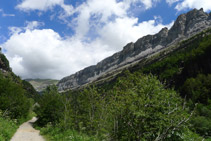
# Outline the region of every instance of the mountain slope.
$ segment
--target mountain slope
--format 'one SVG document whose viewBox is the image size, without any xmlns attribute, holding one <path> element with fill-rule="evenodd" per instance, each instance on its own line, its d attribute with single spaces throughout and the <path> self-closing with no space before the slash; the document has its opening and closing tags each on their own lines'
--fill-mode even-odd
<svg viewBox="0 0 211 141">
<path fill-rule="evenodd" d="M 21 123 L 28 119 L 30 115 L 32 108 L 32 106 L 34 103 L 38 98 L 37 92 L 36 92 L 32 86 L 32 85 L 25 81 L 20 79 L 20 77 L 16 76 L 12 71 L 10 67 L 9 62 L 3 53 L 1 53 L 1 47 L 0 49 L 0 139 L 1 141 L 10 140 L 10 139 L 15 132 L 15 131 Z"/>
<path fill-rule="evenodd" d="M 58 82 L 58 80 L 46 79 L 26 79 L 26 81 L 27 81 L 34 87 L 36 91 L 40 92 L 47 88 L 48 86 L 52 85 L 56 85 Z"/>
<path fill-rule="evenodd" d="M 136 41 L 138 42 L 127 44 L 123 49 L 123 50 L 103 60 L 96 65 L 88 67 L 72 75 L 66 77 L 59 81 L 57 85 L 60 91 L 65 91 L 69 89 L 74 89 L 82 86 L 105 77 L 110 76 L 111 73 L 120 71 L 130 66 L 143 60 L 150 56 L 155 55 L 163 50 L 172 49 L 176 49 L 178 44 L 182 41 L 188 39 L 201 32 L 211 27 L 211 14 L 204 13 L 203 9 L 197 10 L 195 9 L 187 13 L 180 15 L 175 22 L 171 29 L 164 28 L 158 33 L 154 35 L 148 35 L 141 38 Z"/>
</svg>

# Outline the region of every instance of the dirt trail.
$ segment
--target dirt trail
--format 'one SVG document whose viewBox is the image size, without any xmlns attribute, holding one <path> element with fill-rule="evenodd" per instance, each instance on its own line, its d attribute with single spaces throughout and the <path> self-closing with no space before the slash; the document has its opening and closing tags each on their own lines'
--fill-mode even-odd
<svg viewBox="0 0 211 141">
<path fill-rule="evenodd" d="M 43 137 L 38 133 L 41 131 L 35 130 L 32 126 L 32 124 L 38 119 L 35 117 L 33 117 L 32 120 L 30 120 L 22 124 L 17 131 L 11 140 L 12 141 L 45 141 Z"/>
</svg>

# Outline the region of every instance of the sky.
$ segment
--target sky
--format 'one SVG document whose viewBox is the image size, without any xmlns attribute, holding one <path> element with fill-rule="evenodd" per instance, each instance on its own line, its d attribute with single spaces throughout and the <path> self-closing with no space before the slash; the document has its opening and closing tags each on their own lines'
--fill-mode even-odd
<svg viewBox="0 0 211 141">
<path fill-rule="evenodd" d="M 138 39 L 149 34 L 154 34 L 158 32 L 164 27 L 171 28 L 178 15 L 185 13 L 194 8 L 198 9 L 203 8 L 205 12 L 210 12 L 211 8 L 211 0 L 0 0 L 0 45 L 10 62 L 10 66 L 15 73 L 23 79 L 30 78 L 38 78 L 43 79 L 47 78 L 54 79 L 59 79 L 72 74 L 88 66 L 97 64 L 98 62 L 115 53 L 122 50 L 125 45 L 130 42 L 134 42 Z"/>
</svg>

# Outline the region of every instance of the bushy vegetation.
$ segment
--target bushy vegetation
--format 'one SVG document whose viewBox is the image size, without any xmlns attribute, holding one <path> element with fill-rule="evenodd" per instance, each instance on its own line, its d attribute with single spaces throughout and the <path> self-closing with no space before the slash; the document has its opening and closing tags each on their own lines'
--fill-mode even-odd
<svg viewBox="0 0 211 141">
<path fill-rule="evenodd" d="M 186 80 L 183 86 L 181 91 L 183 95 L 186 95 L 190 105 L 190 108 L 193 104 L 194 103 L 199 103 L 197 106 L 196 114 L 192 120 L 191 122 L 193 125 L 196 132 L 203 136 L 207 138 L 211 138 L 211 74 L 207 75 L 200 74 L 195 78 L 190 78 Z"/>
<path fill-rule="evenodd" d="M 45 136 L 47 140 L 52 141 L 52 140 L 59 141 L 98 141 L 100 140 L 95 137 L 89 136 L 74 130 L 69 129 L 63 130 L 62 128 L 53 126 L 49 124 L 46 127 L 38 128 L 40 130 L 41 134 Z"/>
<path fill-rule="evenodd" d="M 3 141 L 8 141 L 12 137 L 19 125 L 30 118 L 30 114 L 32 111 L 32 104 L 34 103 L 33 94 L 30 92 L 34 91 L 33 87 L 28 87 L 28 82 L 24 83 L 21 79 L 12 72 L 9 66 L 9 62 L 3 54 L 0 54 L 0 140 Z"/>
<path fill-rule="evenodd" d="M 1 68 L 2 68 L 7 71 L 10 71 L 9 61 L 7 59 L 1 52 L 0 55 L 0 64 Z"/>
<path fill-rule="evenodd" d="M 0 73 L 0 140 L 3 141 L 8 141 L 13 135 L 20 124 L 26 120 L 27 120 L 30 112 L 33 101 L 27 98 L 25 94 L 26 93 L 24 89 L 19 85 L 7 78 L 4 78 Z"/>
<path fill-rule="evenodd" d="M 180 95 L 188 101 L 189 107 L 192 111 L 196 103 L 199 103 L 196 108 L 196 113 L 191 121 L 193 126 L 192 131 L 195 131 L 202 136 L 206 138 L 211 138 L 210 128 L 211 120 L 210 110 L 211 104 L 211 58 L 210 54 L 211 50 L 211 35 L 205 36 L 202 33 L 196 40 L 192 41 L 188 41 L 184 42 L 185 46 L 181 50 L 171 53 L 171 55 L 161 60 L 142 68 L 141 71 L 147 74 L 151 73 L 158 76 L 159 80 L 166 83 L 167 87 L 172 87 L 181 94 Z"/>
<path fill-rule="evenodd" d="M 185 95 L 187 99 L 191 101 L 193 103 L 201 103 L 207 105 L 211 104 L 210 102 L 211 96 L 211 74 L 206 75 L 202 74 L 198 74 L 196 78 L 191 78 L 187 79 L 181 89 L 182 96 L 183 95 Z"/>
<path fill-rule="evenodd" d="M 17 84 L 8 79 L 7 79 L 0 75 L 0 108 L 5 114 L 6 115 L 14 119 L 18 119 L 27 117 L 28 113 L 29 115 L 29 110 L 31 106 L 30 104 L 31 104 L 29 100 L 25 95 L 25 92 L 23 88 Z"/>
<path fill-rule="evenodd" d="M 89 86 L 82 89 L 59 94 L 53 86 L 47 89 L 39 102 L 40 106 L 37 110 L 38 116 L 41 120 L 39 122 L 46 126 L 41 131 L 48 135 L 53 135 L 52 140 L 57 140 L 60 138 L 67 139 L 68 135 L 72 136 L 73 132 L 84 133 L 90 136 L 95 136 L 99 140 L 188 140 L 203 140 L 204 137 L 209 140 L 211 128 L 211 102 L 210 98 L 211 94 L 211 58 L 210 54 L 211 50 L 211 35 L 202 34 L 181 43 L 179 49 L 162 58 L 143 67 L 137 67 L 130 69 L 133 72 L 126 71 L 113 80 L 108 83 L 96 86 Z M 55 107 L 53 110 L 51 106 Z"/>
<path fill-rule="evenodd" d="M 102 87 L 97 87 L 91 86 L 80 91 L 71 91 L 62 95 L 56 95 L 55 90 L 51 91 L 52 88 L 48 88 L 47 93 L 43 95 L 43 100 L 40 101 L 40 108 L 37 109 L 38 118 L 40 118 L 40 122 L 53 125 L 55 129 L 56 127 L 66 130 L 68 129 L 72 131 L 74 130 L 85 133 L 89 135 L 94 135 L 101 140 L 105 139 L 108 140 L 172 140 L 180 140 L 188 126 L 187 123 L 191 116 L 187 112 L 183 101 L 175 91 L 164 89 L 163 85 L 153 76 L 146 76 L 140 73 L 132 74 L 128 72 L 125 72 L 125 76 L 118 79 L 112 87 L 111 89 L 105 89 Z M 59 100 L 56 102 L 53 100 L 55 99 Z"/>
<path fill-rule="evenodd" d="M 55 86 L 51 86 L 46 89 L 42 95 L 42 97 L 39 102 L 39 107 L 37 107 L 36 111 L 38 118 L 39 116 L 38 124 L 43 126 L 50 122 L 51 124 L 55 125 L 61 118 L 63 114 L 64 108 L 64 106 L 62 102 L 62 98 L 60 94 L 57 91 L 57 87 Z"/>
<path fill-rule="evenodd" d="M 211 50 L 211 35 L 207 36 L 204 37 L 204 34 L 200 34 L 194 41 L 187 41 L 180 45 L 181 49 L 172 53 L 163 59 L 154 63 L 148 65 L 141 68 L 141 71 L 146 74 L 151 73 L 154 75 L 158 76 L 159 80 L 168 82 L 167 83 L 167 85 L 176 87 L 177 88 L 181 87 L 188 78 L 192 77 L 196 77 L 199 73 L 206 74 L 211 73 L 211 68 L 210 66 L 211 62 L 211 58 L 210 54 Z"/>
<path fill-rule="evenodd" d="M 0 141 L 6 141 L 10 140 L 10 139 L 16 131 L 16 130 L 18 127 L 17 123 L 15 121 L 5 117 L 3 117 L 3 113 L 0 109 Z"/>
</svg>

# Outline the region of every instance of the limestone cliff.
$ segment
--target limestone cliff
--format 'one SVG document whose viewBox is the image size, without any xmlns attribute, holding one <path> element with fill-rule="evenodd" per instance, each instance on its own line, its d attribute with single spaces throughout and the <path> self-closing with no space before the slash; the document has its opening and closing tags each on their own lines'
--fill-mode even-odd
<svg viewBox="0 0 211 141">
<path fill-rule="evenodd" d="M 64 91 L 70 89 L 74 89 L 94 81 L 112 71 L 115 71 L 124 67 L 134 62 L 140 61 L 148 56 L 160 51 L 171 46 L 175 45 L 181 41 L 189 38 L 206 29 L 211 28 L 211 14 L 205 13 L 202 8 L 199 10 L 195 9 L 187 13 L 180 15 L 175 22 L 171 29 L 164 28 L 158 33 L 154 35 L 148 35 L 143 37 L 139 39 L 134 43 L 130 43 L 125 46 L 122 51 L 118 52 L 111 56 L 103 60 L 96 65 L 91 66 L 64 78 L 57 84 L 59 91 Z"/>
</svg>

